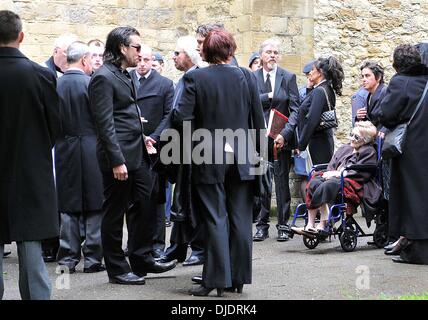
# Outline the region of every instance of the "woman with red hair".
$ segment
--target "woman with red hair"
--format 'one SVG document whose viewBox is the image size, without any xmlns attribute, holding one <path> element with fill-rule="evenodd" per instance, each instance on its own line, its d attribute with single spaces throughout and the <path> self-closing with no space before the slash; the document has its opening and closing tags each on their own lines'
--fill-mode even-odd
<svg viewBox="0 0 428 320">
<path fill-rule="evenodd" d="M 173 124 L 177 127 L 181 127 L 185 121 L 192 121 L 194 133 L 202 132 L 204 139 L 196 141 L 192 156 L 192 185 L 194 205 L 201 219 L 206 236 L 206 257 L 203 269 L 201 286 L 190 290 L 190 294 L 197 296 L 207 296 L 212 290 L 217 289 L 217 296 L 222 296 L 225 288 L 241 293 L 244 284 L 251 284 L 252 244 L 252 208 L 254 196 L 254 185 L 255 177 L 251 167 L 250 155 L 255 154 L 258 138 L 254 142 L 248 135 L 249 129 L 255 128 L 259 135 L 264 126 L 264 121 L 256 84 L 248 70 L 236 67 L 229 64 L 236 50 L 236 44 L 231 34 L 223 29 L 214 29 L 205 38 L 202 50 L 203 59 L 208 62 L 209 66 L 186 73 L 183 78 L 185 88 L 176 109 L 172 111 Z M 230 131 L 237 135 L 231 139 L 217 133 Z M 196 158 L 196 153 L 202 156 Z M 189 140 L 182 143 L 191 143 Z"/>
</svg>

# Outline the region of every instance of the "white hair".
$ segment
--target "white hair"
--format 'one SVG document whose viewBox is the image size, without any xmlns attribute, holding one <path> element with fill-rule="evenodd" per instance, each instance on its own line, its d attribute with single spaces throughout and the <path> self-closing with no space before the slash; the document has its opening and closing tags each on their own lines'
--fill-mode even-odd
<svg viewBox="0 0 428 320">
<path fill-rule="evenodd" d="M 177 47 L 181 48 L 188 56 L 191 60 L 193 64 L 198 66 L 202 66 L 202 59 L 198 51 L 197 50 L 197 46 L 198 46 L 196 38 L 193 36 L 187 35 L 189 36 L 183 36 L 177 39 Z"/>
<path fill-rule="evenodd" d="M 88 45 L 80 41 L 75 41 L 68 46 L 67 53 L 67 63 L 71 64 L 74 63 L 78 62 L 82 57 L 87 55 L 90 54 L 90 49 Z"/>
<path fill-rule="evenodd" d="M 141 44 L 141 53 L 147 53 L 151 55 L 152 53 L 152 48 L 145 44 Z"/>
<path fill-rule="evenodd" d="M 68 48 L 69 45 L 74 42 L 78 40 L 77 36 L 73 34 L 63 34 L 56 39 L 54 43 L 54 48 L 59 48 L 61 49 Z"/>
<path fill-rule="evenodd" d="M 273 38 L 269 38 L 262 43 L 259 48 L 259 54 L 262 54 L 265 47 L 269 46 L 270 45 L 277 48 L 279 52 L 280 44 L 279 40 Z"/>
</svg>

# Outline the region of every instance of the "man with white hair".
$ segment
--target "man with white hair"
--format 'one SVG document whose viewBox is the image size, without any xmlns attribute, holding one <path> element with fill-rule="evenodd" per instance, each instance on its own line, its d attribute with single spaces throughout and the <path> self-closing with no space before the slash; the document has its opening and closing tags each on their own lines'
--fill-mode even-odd
<svg viewBox="0 0 428 320">
<path fill-rule="evenodd" d="M 201 225 L 197 225 L 192 213 L 187 212 L 183 214 L 188 216 L 185 221 L 175 221 L 171 233 L 170 244 L 161 260 L 163 262 L 172 261 L 176 259 L 180 262 L 183 262 L 183 266 L 187 266 L 200 265 L 204 263 L 204 248 L 203 237 L 200 226 Z M 197 49 L 198 45 L 195 37 L 189 36 L 183 36 L 178 39 L 173 55 L 174 64 L 177 69 L 186 73 L 190 72 L 198 67 L 203 62 Z M 174 201 L 171 210 L 171 215 L 183 215 L 182 209 L 187 210 L 183 204 L 176 203 L 182 199 L 182 195 L 185 191 L 186 187 L 177 182 L 174 192 Z M 184 88 L 182 77 L 176 85 L 173 102 L 173 108 L 176 107 Z M 176 171 L 188 172 L 189 165 L 181 165 Z M 186 260 L 188 244 L 191 246 L 192 252 L 189 258 Z"/>
<path fill-rule="evenodd" d="M 48 68 L 51 72 L 57 79 L 61 77 L 68 68 L 67 60 L 67 56 L 66 52 L 70 44 L 77 41 L 77 37 L 72 34 L 63 34 L 56 39 L 54 43 L 54 48 L 52 56 L 44 63 L 40 64 L 43 66 Z M 42 241 L 43 257 L 45 262 L 55 262 L 59 246 L 59 238 L 53 238 L 51 239 L 46 239 Z M 53 169 L 55 178 L 56 173 L 54 157 L 55 153 L 53 148 L 52 155 L 54 164 Z"/>
<path fill-rule="evenodd" d="M 49 68 L 57 79 L 64 74 L 63 73 L 67 70 L 68 65 L 67 64 L 67 59 L 66 52 L 70 44 L 77 41 L 77 37 L 73 34 L 63 34 L 56 39 L 54 43 L 54 47 L 52 56 L 42 65 Z"/>
<path fill-rule="evenodd" d="M 90 47 L 84 43 L 78 41 L 71 43 L 67 50 L 67 63 L 70 67 L 58 81 L 57 90 L 61 100 L 61 117 L 62 131 L 55 148 L 56 183 L 58 198 L 58 208 L 61 215 L 60 240 L 60 247 L 58 253 L 58 264 L 68 267 L 69 273 L 74 273 L 77 265 L 80 261 L 82 250 L 84 257 L 84 273 L 104 271 L 105 267 L 101 264 L 102 258 L 101 230 L 103 195 L 103 188 L 102 177 L 96 154 L 96 145 L 97 141 L 96 130 L 89 107 L 88 86 L 93 69 L 92 64 Z M 83 218 L 86 232 L 84 244 L 82 247 L 79 229 L 79 222 Z"/>
<path fill-rule="evenodd" d="M 262 68 L 254 72 L 257 81 L 260 99 L 262 103 L 263 110 L 266 123 L 268 123 L 269 113 L 273 107 L 288 117 L 288 121 L 284 128 L 274 141 L 271 137 L 268 140 L 269 161 L 273 163 L 273 147 L 279 147 L 278 152 L 278 157 L 280 168 L 280 173 L 275 176 L 276 195 L 281 194 L 281 197 L 277 196 L 278 220 L 277 228 L 278 232 L 277 241 L 287 241 L 289 227 L 288 222 L 290 215 L 290 208 L 291 198 L 289 186 L 289 172 L 291 161 L 291 152 L 296 146 L 296 139 L 295 130 L 297 122 L 298 110 L 300 103 L 299 93 L 296 81 L 296 75 L 278 66 L 278 62 L 280 57 L 279 42 L 274 39 L 267 39 L 261 45 L 259 51 L 262 62 Z M 269 237 L 269 217 L 271 204 L 272 174 L 270 167 L 267 172 L 267 177 L 268 185 L 264 186 L 266 191 L 261 198 L 261 209 L 256 226 L 257 230 L 253 238 L 254 241 L 262 241 Z M 279 190 L 279 186 L 283 186 L 283 190 Z"/>
<path fill-rule="evenodd" d="M 155 145 L 159 145 L 161 132 L 165 127 L 167 123 L 172 104 L 174 92 L 174 88 L 172 80 L 160 75 L 152 66 L 153 58 L 152 49 L 146 45 L 142 44 L 140 53 L 141 59 L 134 70 L 130 72 L 132 78 L 137 88 L 137 103 L 140 108 L 141 115 L 146 121 L 143 126 L 143 132 L 147 139 L 152 139 Z M 160 258 L 163 254 L 165 247 L 165 195 L 166 179 L 164 174 L 153 173 L 153 179 L 158 179 L 158 188 L 156 191 L 156 197 L 158 198 L 156 210 L 156 215 L 152 215 L 146 219 L 152 219 L 150 223 L 153 227 L 153 249 L 152 254 L 154 258 Z M 136 209 L 133 206 L 131 210 Z"/>
</svg>

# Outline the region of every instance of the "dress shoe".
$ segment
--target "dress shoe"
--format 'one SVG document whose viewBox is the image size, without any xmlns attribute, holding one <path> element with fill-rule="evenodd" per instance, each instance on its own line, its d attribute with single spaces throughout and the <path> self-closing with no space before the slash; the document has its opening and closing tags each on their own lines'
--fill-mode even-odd
<svg viewBox="0 0 428 320">
<path fill-rule="evenodd" d="M 208 296 L 209 293 L 215 289 L 216 288 L 207 288 L 202 285 L 198 286 L 200 287 L 190 289 L 189 292 L 190 295 L 197 296 Z M 222 297 L 224 292 L 224 289 L 222 288 L 217 288 L 217 297 Z"/>
<path fill-rule="evenodd" d="M 263 241 L 268 238 L 269 238 L 269 236 L 268 232 L 264 232 L 264 231 L 259 229 L 259 231 L 258 229 L 253 237 L 253 241 L 258 242 Z"/>
<path fill-rule="evenodd" d="M 400 256 L 396 257 L 394 257 L 393 256 L 392 261 L 398 263 L 413 264 L 412 262 L 404 259 Z"/>
<path fill-rule="evenodd" d="M 189 258 L 184 261 L 182 265 L 185 266 L 193 266 L 200 265 L 204 264 L 204 259 L 199 257 L 200 256 L 191 255 Z"/>
<path fill-rule="evenodd" d="M 160 249 L 153 249 L 151 253 L 154 259 L 159 259 L 163 257 L 164 255 L 164 251 Z"/>
<path fill-rule="evenodd" d="M 94 264 L 87 268 L 84 268 L 83 272 L 86 273 L 92 273 L 101 272 L 106 270 L 106 267 L 102 264 Z"/>
<path fill-rule="evenodd" d="M 227 292 L 232 292 L 232 293 L 236 291 L 237 293 L 242 294 L 243 290 L 243 284 L 235 285 L 233 283 L 232 287 L 226 288 L 223 290 Z"/>
<path fill-rule="evenodd" d="M 161 263 L 157 261 L 154 262 L 154 263 L 145 267 L 144 268 L 144 272 L 142 273 L 137 273 L 137 275 L 141 275 L 144 276 L 148 273 L 161 273 L 166 272 L 176 267 L 176 261 L 173 261 L 165 263 Z"/>
<path fill-rule="evenodd" d="M 43 258 L 44 262 L 54 262 L 56 261 L 56 257 L 53 253 L 52 250 L 46 250 L 44 251 L 43 252 Z"/>
<path fill-rule="evenodd" d="M 11 253 L 11 251 L 4 251 L 3 254 L 3 258 L 4 258 L 10 255 Z"/>
<path fill-rule="evenodd" d="M 202 276 L 195 276 L 190 279 L 197 284 L 202 284 L 203 281 Z"/>
<path fill-rule="evenodd" d="M 111 283 L 129 285 L 144 285 L 145 281 L 144 277 L 140 277 L 135 274 L 131 272 L 125 274 L 109 277 L 109 282 Z"/>
<path fill-rule="evenodd" d="M 401 238 L 391 250 L 386 250 L 384 253 L 387 255 L 400 255 L 401 251 L 407 247 L 411 242 L 405 238 Z"/>
<path fill-rule="evenodd" d="M 288 241 L 289 239 L 288 233 L 284 230 L 278 230 L 278 236 L 277 241 L 281 242 Z"/>
</svg>

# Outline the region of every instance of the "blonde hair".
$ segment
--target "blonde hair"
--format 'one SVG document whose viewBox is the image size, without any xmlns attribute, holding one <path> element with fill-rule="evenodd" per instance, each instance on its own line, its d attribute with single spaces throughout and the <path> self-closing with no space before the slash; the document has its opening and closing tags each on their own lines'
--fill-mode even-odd
<svg viewBox="0 0 428 320">
<path fill-rule="evenodd" d="M 377 135 L 377 128 L 369 121 L 358 121 L 357 123 L 356 121 L 354 128 L 358 128 L 363 139 L 366 144 L 374 142 L 375 139 Z"/>
</svg>

